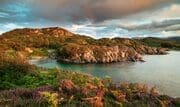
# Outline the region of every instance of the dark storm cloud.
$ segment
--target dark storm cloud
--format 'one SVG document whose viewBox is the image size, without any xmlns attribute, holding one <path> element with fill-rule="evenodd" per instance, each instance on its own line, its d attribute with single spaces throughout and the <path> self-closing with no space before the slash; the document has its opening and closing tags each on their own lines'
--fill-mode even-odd
<svg viewBox="0 0 180 107">
<path fill-rule="evenodd" d="M 33 14 L 39 17 L 49 20 L 55 21 L 59 21 L 64 22 L 62 21 L 78 22 L 82 22 L 86 20 L 88 20 L 98 22 L 106 20 L 116 19 L 121 17 L 127 15 L 146 10 L 154 7 L 161 4 L 169 2 L 172 0 L 26 0 L 28 1 L 27 3 L 31 5 Z"/>
<path fill-rule="evenodd" d="M 54 22 L 66 23 L 74 23 L 88 21 L 96 22 L 100 22 L 106 20 L 117 19 L 127 15 L 150 9 L 156 7 L 161 6 L 166 3 L 172 2 L 174 0 L 0 0 L 0 12 L 4 12 L 10 15 L 10 16 L 5 18 L 9 18 L 10 22 L 12 20 L 17 21 L 18 17 L 14 17 L 15 15 L 13 14 L 18 14 L 15 16 L 29 16 L 27 17 L 19 17 L 20 21 L 22 18 L 24 20 L 31 21 L 46 20 Z M 15 11 L 11 8 L 10 10 L 10 7 L 13 6 L 19 7 L 19 10 Z M 25 8 L 30 10 L 22 12 L 23 8 L 24 10 Z"/>
</svg>

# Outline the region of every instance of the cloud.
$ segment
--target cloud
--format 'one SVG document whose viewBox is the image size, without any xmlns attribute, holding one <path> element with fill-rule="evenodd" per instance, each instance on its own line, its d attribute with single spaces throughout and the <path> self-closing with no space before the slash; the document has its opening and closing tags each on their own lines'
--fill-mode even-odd
<svg viewBox="0 0 180 107">
<path fill-rule="evenodd" d="M 163 3 L 167 3 L 168 2 L 172 0 L 169 0 L 122 0 L 76 0 L 29 0 L 26 2 L 31 5 L 33 8 L 32 13 L 38 17 L 43 18 L 49 20 L 55 21 L 59 21 L 64 22 L 64 21 L 81 22 L 88 20 L 95 22 L 98 22 L 111 19 L 116 19 L 127 15 L 146 10 L 150 8 L 152 8 Z"/>
<path fill-rule="evenodd" d="M 1 28 L 0 30 L 0 34 L 1 34 L 10 30 L 19 28 L 23 28 L 25 27 L 17 24 L 12 23 L 8 23 L 6 24 L 0 24 Z"/>
<path fill-rule="evenodd" d="M 174 25 L 166 28 L 165 29 L 166 32 L 171 31 L 180 31 L 180 24 L 176 24 L 178 25 Z"/>
<path fill-rule="evenodd" d="M 20 27 L 45 27 L 58 26 L 67 28 L 76 33 L 88 35 L 92 35 L 98 38 L 103 37 L 112 37 L 116 36 L 127 37 L 138 36 L 155 35 L 159 35 L 157 36 L 164 34 L 161 32 L 179 31 L 179 26 L 180 14 L 178 14 L 180 10 L 180 0 L 0 0 L 0 22 L 1 28 L 0 26 L 1 31 L 5 31 Z"/>
<path fill-rule="evenodd" d="M 5 32 L 0 30 L 0 34 L 4 33 L 2 32 Z"/>
<path fill-rule="evenodd" d="M 180 24 L 180 19 L 168 19 L 170 20 L 165 20 L 157 22 L 155 21 L 150 23 L 137 25 L 119 25 L 119 27 L 130 30 L 143 30 L 148 29 L 149 30 L 156 29 L 160 29 L 158 28 L 164 29 L 171 26 Z"/>
<path fill-rule="evenodd" d="M 160 34 L 165 36 L 163 37 L 175 37 L 180 36 L 180 31 L 169 31 L 167 32 L 165 31 Z"/>
<path fill-rule="evenodd" d="M 0 18 L 0 23 L 3 22 L 13 21 L 16 22 L 37 22 L 41 20 L 44 20 L 57 23 L 57 22 L 65 24 L 70 23 L 82 24 L 85 21 L 97 22 L 101 22 L 107 20 L 118 19 L 123 17 L 129 15 L 155 8 L 163 6 L 170 3 L 175 0 L 112 0 L 60 0 L 1 0 L 0 3 L 0 12 L 3 13 L 10 15 L 10 16 L 5 19 L 1 17 Z"/>
<path fill-rule="evenodd" d="M 8 29 L 23 28 L 23 26 L 18 25 L 11 23 L 7 24 L 2 27 L 4 27 Z"/>
<path fill-rule="evenodd" d="M 153 16 L 149 16 L 153 19 L 155 20 L 164 19 L 162 20 L 169 19 L 175 19 L 179 18 L 180 20 L 180 13 L 179 15 L 180 9 L 180 4 L 172 4 L 170 5 L 165 7 L 159 10 L 158 10 L 151 15 Z"/>
</svg>

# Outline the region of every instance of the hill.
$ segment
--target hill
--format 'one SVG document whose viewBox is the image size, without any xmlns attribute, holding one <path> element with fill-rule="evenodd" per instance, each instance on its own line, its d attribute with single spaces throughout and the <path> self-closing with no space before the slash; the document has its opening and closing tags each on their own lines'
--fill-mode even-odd
<svg viewBox="0 0 180 107">
<path fill-rule="evenodd" d="M 21 29 L 16 29 L 12 31 L 5 33 L 0 36 L 0 47 L 3 53 L 7 55 L 11 54 L 16 53 L 20 54 L 20 56 L 24 57 L 36 55 L 42 55 L 47 56 L 49 51 L 49 50 L 54 49 L 55 51 L 55 56 L 58 61 L 61 61 L 71 63 L 107 63 L 125 61 L 135 61 L 142 60 L 141 54 L 164 54 L 166 53 L 164 49 L 160 48 L 152 47 L 145 45 L 143 43 L 136 40 L 124 38 L 115 38 L 111 39 L 107 38 L 97 39 L 93 39 L 93 38 L 72 33 L 64 29 L 56 27 L 52 28 L 32 29 L 29 28 Z"/>
<path fill-rule="evenodd" d="M 168 37 L 167 40 L 170 40 L 180 43 L 180 37 Z"/>
<path fill-rule="evenodd" d="M 179 50 L 180 48 L 180 41 L 179 37 L 175 37 L 163 38 L 148 37 L 147 38 L 139 39 L 137 40 L 139 40 L 145 44 L 146 45 L 156 47 L 160 47 L 167 48 L 175 50 Z"/>
</svg>

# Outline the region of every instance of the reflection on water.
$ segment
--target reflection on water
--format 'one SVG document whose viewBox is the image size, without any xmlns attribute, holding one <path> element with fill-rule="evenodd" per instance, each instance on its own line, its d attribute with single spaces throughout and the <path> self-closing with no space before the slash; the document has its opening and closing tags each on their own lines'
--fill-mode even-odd
<svg viewBox="0 0 180 107">
<path fill-rule="evenodd" d="M 69 70 L 74 71 L 88 73 L 98 77 L 104 77 L 109 76 L 116 82 L 122 82 L 120 81 L 127 82 L 136 82 L 143 83 L 147 84 L 151 86 L 155 86 L 159 89 L 162 94 L 167 94 L 172 96 L 176 96 L 180 97 L 180 52 L 175 51 L 171 51 L 170 54 L 166 55 L 162 55 L 144 56 L 144 59 L 147 61 L 143 63 L 139 62 L 133 63 L 125 63 L 105 64 L 91 64 L 83 65 L 71 64 L 67 64 L 57 63 L 57 62 L 53 60 L 35 61 L 32 60 L 31 63 L 35 64 L 42 67 L 51 68 L 58 67 L 65 70 Z"/>
</svg>

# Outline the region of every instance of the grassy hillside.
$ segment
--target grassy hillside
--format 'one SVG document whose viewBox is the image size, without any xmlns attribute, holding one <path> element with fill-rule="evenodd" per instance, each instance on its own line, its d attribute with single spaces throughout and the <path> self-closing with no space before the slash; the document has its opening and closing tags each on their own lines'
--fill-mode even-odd
<svg viewBox="0 0 180 107">
<path fill-rule="evenodd" d="M 170 40 L 180 43 L 180 37 L 168 37 L 167 40 Z"/>
<path fill-rule="evenodd" d="M 160 47 L 172 49 L 176 50 L 180 50 L 180 39 L 179 41 L 178 37 L 170 38 L 162 38 L 148 37 L 149 38 L 140 39 L 140 41 L 144 43 L 146 45 L 156 47 Z"/>
</svg>

